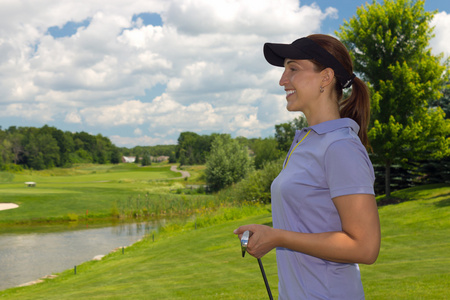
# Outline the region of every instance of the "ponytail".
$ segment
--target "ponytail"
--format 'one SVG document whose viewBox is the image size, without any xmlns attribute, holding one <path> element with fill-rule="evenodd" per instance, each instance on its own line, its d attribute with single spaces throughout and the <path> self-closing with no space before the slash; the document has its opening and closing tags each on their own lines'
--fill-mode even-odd
<svg viewBox="0 0 450 300">
<path fill-rule="evenodd" d="M 340 114 L 341 118 L 350 118 L 354 120 L 360 127 L 358 135 L 362 143 L 366 148 L 370 147 L 367 133 L 370 116 L 370 100 L 369 91 L 367 85 L 363 81 L 356 77 L 355 77 L 353 82 L 351 94 L 347 99 L 343 100 L 339 103 L 340 109 Z"/>
<path fill-rule="evenodd" d="M 355 77 L 353 80 L 351 96 L 343 101 L 343 88 L 341 83 L 337 79 L 336 81 L 334 89 L 336 93 L 341 118 L 352 118 L 360 127 L 358 135 L 362 143 L 366 148 L 370 148 L 367 134 L 370 115 L 370 99 L 368 87 L 366 85 L 361 79 Z M 328 35 L 318 34 L 313 34 L 308 37 L 325 49 L 336 58 L 349 74 L 353 74 L 353 66 L 351 58 L 345 46 L 337 39 Z M 311 61 L 321 70 L 326 68 L 313 60 Z"/>
</svg>

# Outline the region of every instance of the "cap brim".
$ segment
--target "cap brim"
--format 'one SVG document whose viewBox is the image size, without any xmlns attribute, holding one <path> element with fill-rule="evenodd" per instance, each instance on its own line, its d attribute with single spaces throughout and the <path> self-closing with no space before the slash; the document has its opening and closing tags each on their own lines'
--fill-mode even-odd
<svg viewBox="0 0 450 300">
<path fill-rule="evenodd" d="M 266 60 L 271 64 L 275 66 L 284 67 L 285 58 L 294 59 L 299 59 L 314 60 L 327 68 L 331 68 L 334 70 L 336 78 L 344 88 L 348 87 L 353 83 L 354 76 L 346 70 L 342 64 L 331 54 L 328 51 L 312 40 L 306 37 L 298 39 L 290 44 L 284 44 L 268 43 L 264 44 L 263 52 Z"/>
<path fill-rule="evenodd" d="M 270 64 L 275 66 L 284 67 L 284 62 L 286 58 L 295 59 L 312 59 L 313 57 L 307 54 L 291 44 L 265 43 L 263 49 L 264 54 L 265 58 Z"/>
</svg>

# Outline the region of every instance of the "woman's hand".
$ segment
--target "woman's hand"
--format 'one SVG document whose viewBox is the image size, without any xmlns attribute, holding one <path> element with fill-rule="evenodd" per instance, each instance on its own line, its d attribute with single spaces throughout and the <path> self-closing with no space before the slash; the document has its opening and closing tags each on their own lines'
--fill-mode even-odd
<svg viewBox="0 0 450 300">
<path fill-rule="evenodd" d="M 377 207 L 375 199 L 373 195 L 363 194 L 356 194 L 337 197 L 333 199 L 335 205 L 339 213 L 342 224 L 342 231 L 315 233 L 303 233 L 276 229 L 263 225 L 249 225 L 241 226 L 233 232 L 241 238 L 243 233 L 248 229 L 252 234 L 247 247 L 247 252 L 256 258 L 260 258 L 277 246 L 331 261 L 343 263 L 358 263 L 371 264 L 375 262 L 380 248 L 380 225 Z"/>
<path fill-rule="evenodd" d="M 242 235 L 246 230 L 250 231 L 250 237 L 247 248 L 247 252 L 251 255 L 257 258 L 260 258 L 276 247 L 276 230 L 269 226 L 263 225 L 251 224 L 253 225 L 245 225 L 238 228 L 233 233 L 238 235 L 239 239 L 241 239 Z"/>
</svg>

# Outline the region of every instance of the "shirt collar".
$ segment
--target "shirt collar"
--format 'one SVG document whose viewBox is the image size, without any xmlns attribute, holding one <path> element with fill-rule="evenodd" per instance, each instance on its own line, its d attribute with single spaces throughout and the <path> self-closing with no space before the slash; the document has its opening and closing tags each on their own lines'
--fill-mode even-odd
<svg viewBox="0 0 450 300">
<path fill-rule="evenodd" d="M 314 131 L 319 135 L 343 128 L 351 128 L 356 134 L 358 133 L 360 128 L 358 124 L 352 119 L 348 118 L 339 118 L 341 119 L 337 119 L 323 122 L 313 126 L 304 129 L 310 130 L 308 129 L 310 129 Z"/>
</svg>

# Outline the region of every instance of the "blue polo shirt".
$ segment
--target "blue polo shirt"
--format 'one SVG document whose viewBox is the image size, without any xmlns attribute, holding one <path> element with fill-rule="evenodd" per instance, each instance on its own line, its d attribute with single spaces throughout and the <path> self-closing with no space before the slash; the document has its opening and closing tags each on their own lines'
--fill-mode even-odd
<svg viewBox="0 0 450 300">
<path fill-rule="evenodd" d="M 358 136 L 359 125 L 349 117 L 325 122 L 297 131 L 289 153 L 282 170 L 271 186 L 272 202 L 273 227 L 286 230 L 307 233 L 315 233 L 337 231 L 342 231 L 341 220 L 332 198 L 344 195 L 355 194 L 374 194 L 373 186 L 375 177 L 372 165 L 367 153 Z M 279 299 L 365 299 L 358 264 L 335 263 L 284 248 L 277 248 L 276 252 L 279 278 Z"/>
</svg>

